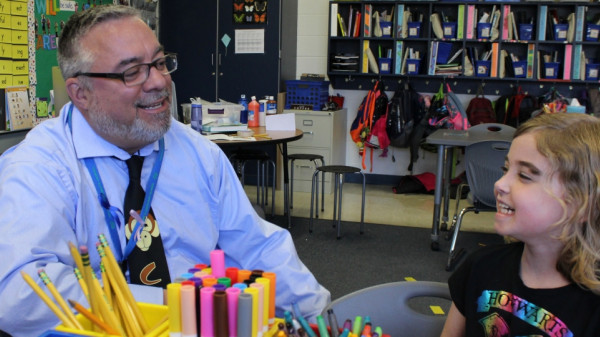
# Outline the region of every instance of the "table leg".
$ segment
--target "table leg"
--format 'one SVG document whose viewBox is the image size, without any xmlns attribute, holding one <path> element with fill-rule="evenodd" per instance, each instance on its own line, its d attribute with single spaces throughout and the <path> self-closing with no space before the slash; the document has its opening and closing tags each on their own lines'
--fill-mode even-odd
<svg viewBox="0 0 600 337">
<path fill-rule="evenodd" d="M 289 183 L 288 162 L 288 158 L 287 143 L 283 142 L 281 147 L 283 159 L 283 171 L 284 193 L 284 214 L 287 214 L 288 220 L 288 228 L 291 228 L 292 223 L 291 222 L 291 214 L 289 206 Z"/>
<path fill-rule="evenodd" d="M 436 176 L 434 196 L 434 208 L 432 225 L 431 240 L 431 250 L 439 250 L 439 230 L 440 210 L 442 195 L 442 183 L 443 177 L 444 157 L 445 145 L 438 145 L 438 152 L 436 172 Z"/>
<path fill-rule="evenodd" d="M 444 155 L 445 159 L 443 173 L 443 208 L 441 228 L 443 230 L 447 230 L 448 225 L 447 224 L 449 218 L 448 215 L 449 204 L 450 190 L 450 184 L 451 178 L 452 164 L 454 157 L 454 152 L 452 147 L 446 147 L 444 151 Z"/>
</svg>

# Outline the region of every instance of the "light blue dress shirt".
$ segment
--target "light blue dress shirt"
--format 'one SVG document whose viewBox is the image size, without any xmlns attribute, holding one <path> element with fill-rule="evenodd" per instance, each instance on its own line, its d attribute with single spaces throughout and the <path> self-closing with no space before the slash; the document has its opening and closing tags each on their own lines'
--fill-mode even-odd
<svg viewBox="0 0 600 337">
<path fill-rule="evenodd" d="M 23 142 L 5 152 L 0 160 L 0 329 L 16 336 L 35 336 L 60 323 L 55 316 L 22 279 L 19 271 L 24 271 L 38 281 L 37 270 L 43 268 L 65 299 L 72 299 L 88 305 L 73 273 L 74 262 L 69 251 L 69 242 L 90 247 L 91 264 L 98 273 L 99 257 L 95 250 L 98 234 L 104 233 L 110 245 L 114 247 L 94 185 L 83 159 L 94 157 L 110 204 L 121 210 L 129 173 L 124 162 L 130 155 L 97 135 L 77 109 L 73 109 L 71 130 L 65 120 L 70 103 L 62 109 L 60 117 L 42 123 L 31 130 Z M 277 277 L 277 316 L 283 318 L 283 310 L 291 310 L 291 303 L 297 302 L 305 316 L 314 319 L 330 301 L 330 293 L 322 287 L 299 259 L 289 232 L 260 218 L 255 212 L 226 156 L 216 145 L 185 125 L 172 119 L 171 129 L 164 136 L 166 150 L 152 204 L 162 237 L 171 277 L 176 277 L 198 263 L 209 263 L 209 252 L 216 248 L 222 249 L 226 256 L 226 266 L 275 272 Z M 146 157 L 142 174 L 142 187 L 146 184 L 158 152 L 158 141 L 141 149 L 138 154 Z M 119 230 L 121 247 L 125 248 L 125 232 Z M 153 287 L 142 287 L 149 292 L 161 290 Z"/>
</svg>

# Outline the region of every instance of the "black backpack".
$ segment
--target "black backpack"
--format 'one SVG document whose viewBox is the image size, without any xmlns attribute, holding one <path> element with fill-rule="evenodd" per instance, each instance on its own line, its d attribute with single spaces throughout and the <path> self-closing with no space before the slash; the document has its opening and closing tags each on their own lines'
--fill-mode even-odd
<svg viewBox="0 0 600 337">
<path fill-rule="evenodd" d="M 540 108 L 539 99 L 532 95 L 526 93 L 522 91 L 521 87 L 518 87 L 516 92 L 512 95 L 508 97 L 502 96 L 496 103 L 496 113 L 498 122 L 504 124 L 517 127 L 522 123 L 534 116 Z"/>
<path fill-rule="evenodd" d="M 419 123 L 425 114 L 425 105 L 422 96 L 417 92 L 407 82 L 403 86 L 399 85 L 388 105 L 388 112 L 386 124 L 386 130 L 391 146 L 404 148 L 410 146 L 410 138 L 416 125 Z"/>
</svg>

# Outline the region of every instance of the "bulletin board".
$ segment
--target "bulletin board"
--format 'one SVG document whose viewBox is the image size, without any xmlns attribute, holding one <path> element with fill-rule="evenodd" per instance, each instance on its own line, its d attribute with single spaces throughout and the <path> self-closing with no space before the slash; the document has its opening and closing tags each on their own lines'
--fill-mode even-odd
<svg viewBox="0 0 600 337">
<path fill-rule="evenodd" d="M 50 102 L 50 90 L 52 90 L 52 67 L 58 65 L 57 58 L 58 37 L 68 18 L 75 12 L 85 10 L 91 7 L 103 4 L 112 4 L 114 0 L 0 0 L 0 3 L 5 2 L 12 2 L 29 1 L 30 15 L 29 35 L 30 41 L 29 76 L 30 100 L 33 100 L 32 105 L 41 100 L 40 108 L 36 109 L 38 118 L 47 116 L 48 110 L 44 111 L 43 107 L 49 105 L 45 102 Z"/>
</svg>

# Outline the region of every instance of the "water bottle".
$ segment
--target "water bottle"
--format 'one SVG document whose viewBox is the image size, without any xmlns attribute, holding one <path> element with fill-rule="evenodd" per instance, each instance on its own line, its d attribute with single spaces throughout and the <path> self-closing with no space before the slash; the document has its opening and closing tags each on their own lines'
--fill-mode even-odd
<svg viewBox="0 0 600 337">
<path fill-rule="evenodd" d="M 265 98 L 258 101 L 259 103 L 259 126 L 265 126 L 266 119 L 267 101 L 269 101 Z"/>
<path fill-rule="evenodd" d="M 251 96 L 251 101 L 248 105 L 248 126 L 251 127 L 258 127 L 259 125 L 259 118 L 260 108 L 255 96 Z"/>
<path fill-rule="evenodd" d="M 277 102 L 278 101 L 274 100 L 274 96 L 269 96 L 268 98 L 266 112 L 267 115 L 272 115 L 277 113 Z"/>
<path fill-rule="evenodd" d="M 245 94 L 242 94 L 239 101 L 239 104 L 242 105 L 242 109 L 240 113 L 240 123 L 245 124 L 249 123 L 248 122 L 248 102 L 247 102 Z"/>
<path fill-rule="evenodd" d="M 202 106 L 200 102 L 196 102 L 198 103 L 192 103 L 191 110 L 191 127 L 195 130 L 199 132 L 203 131 L 202 130 Z"/>
</svg>

